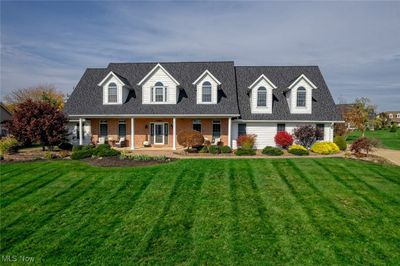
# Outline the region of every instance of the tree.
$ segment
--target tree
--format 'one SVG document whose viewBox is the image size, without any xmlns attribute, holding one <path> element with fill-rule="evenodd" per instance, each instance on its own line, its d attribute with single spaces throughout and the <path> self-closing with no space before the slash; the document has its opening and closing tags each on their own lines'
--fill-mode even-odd
<svg viewBox="0 0 400 266">
<path fill-rule="evenodd" d="M 362 132 L 362 136 L 366 135 L 365 134 L 365 131 L 368 125 L 375 115 L 374 115 L 376 108 L 376 106 L 370 104 L 370 100 L 369 99 L 365 97 L 360 97 L 362 98 L 356 98 L 354 103 L 349 112 L 347 112 L 344 114 L 346 122 L 353 124 L 356 128 Z"/>
<path fill-rule="evenodd" d="M 29 145 L 36 142 L 40 143 L 43 147 L 47 146 L 52 151 L 53 146 L 59 144 L 66 139 L 67 131 L 64 125 L 67 123 L 67 119 L 63 113 L 57 107 L 46 101 L 40 101 L 36 102 L 29 99 L 26 101 L 16 105 L 14 112 L 12 116 L 11 120 L 6 121 L 6 126 L 11 134 L 15 136 L 16 139 L 25 145 Z"/>
<path fill-rule="evenodd" d="M 56 90 L 54 86 L 50 85 L 39 85 L 41 86 L 13 90 L 12 92 L 4 97 L 4 103 L 9 110 L 13 111 L 19 103 L 22 103 L 30 99 L 33 101 L 45 101 L 56 107 L 57 109 L 62 110 L 64 106 L 65 96 L 64 94 Z"/>
<path fill-rule="evenodd" d="M 194 130 L 188 130 L 190 131 L 183 130 L 185 131 L 180 131 L 177 136 L 177 140 L 179 145 L 183 146 L 188 150 L 193 147 L 198 147 L 204 144 L 204 139 L 203 135 L 199 132 Z"/>
<path fill-rule="evenodd" d="M 384 129 L 390 127 L 390 120 L 387 113 L 381 112 L 376 117 L 375 121 L 375 125 L 379 128 Z"/>
<path fill-rule="evenodd" d="M 295 129 L 294 130 L 294 135 L 296 139 L 297 143 L 307 148 L 310 148 L 313 143 L 319 138 L 322 137 L 322 132 L 318 129 L 314 127 L 311 125 L 304 125 L 306 126 L 301 126 Z"/>
</svg>

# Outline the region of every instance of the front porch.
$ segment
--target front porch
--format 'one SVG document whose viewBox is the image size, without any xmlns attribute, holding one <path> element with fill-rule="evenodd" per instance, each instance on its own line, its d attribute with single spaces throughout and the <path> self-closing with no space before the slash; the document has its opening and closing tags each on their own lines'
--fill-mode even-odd
<svg viewBox="0 0 400 266">
<path fill-rule="evenodd" d="M 79 118 L 75 131 L 72 135 L 72 139 L 75 139 L 80 145 L 84 144 L 85 137 L 86 135 L 86 141 L 93 144 L 97 144 L 105 142 L 113 146 L 120 143 L 121 148 L 132 150 L 175 150 L 184 148 L 177 143 L 177 134 L 184 130 L 197 130 L 202 133 L 205 139 L 213 143 L 219 141 L 221 144 L 231 146 L 231 118 L 201 118 L 197 117 L 189 118 L 165 117 L 133 117 L 129 118 L 123 117 L 120 118 L 116 117 L 101 117 L 97 118 Z"/>
</svg>

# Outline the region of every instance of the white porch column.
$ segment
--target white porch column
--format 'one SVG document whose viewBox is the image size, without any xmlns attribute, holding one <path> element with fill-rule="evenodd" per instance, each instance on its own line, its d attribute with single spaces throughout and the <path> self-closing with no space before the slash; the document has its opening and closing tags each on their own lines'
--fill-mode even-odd
<svg viewBox="0 0 400 266">
<path fill-rule="evenodd" d="M 174 116 L 173 121 L 173 150 L 176 150 L 176 119 Z"/>
<path fill-rule="evenodd" d="M 229 117 L 228 122 L 228 146 L 231 147 L 232 147 L 231 138 L 232 132 L 231 134 L 232 121 L 231 117 Z"/>
<path fill-rule="evenodd" d="M 135 149 L 134 142 L 134 122 L 135 120 L 132 116 L 131 121 L 131 134 L 130 145 L 131 143 L 130 147 L 132 151 L 133 150 Z"/>
<path fill-rule="evenodd" d="M 79 145 L 82 145 L 83 143 L 83 133 L 82 122 L 82 118 L 79 118 Z"/>
</svg>

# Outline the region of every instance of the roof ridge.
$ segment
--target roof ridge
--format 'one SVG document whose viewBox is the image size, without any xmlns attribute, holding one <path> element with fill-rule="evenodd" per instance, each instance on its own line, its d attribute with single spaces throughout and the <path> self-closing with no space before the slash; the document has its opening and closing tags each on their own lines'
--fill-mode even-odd
<svg viewBox="0 0 400 266">
<path fill-rule="evenodd" d="M 234 63 L 234 61 L 232 60 L 228 61 L 228 60 L 215 61 L 211 60 L 212 61 L 159 61 L 135 62 L 110 62 L 109 65 L 112 64 L 158 64 L 156 63 L 165 64 L 171 64 L 190 63 Z"/>
<path fill-rule="evenodd" d="M 235 67 L 251 67 L 255 68 L 268 67 L 280 68 L 289 67 L 320 67 L 317 65 L 262 65 L 264 66 L 260 65 L 235 65 Z"/>
</svg>

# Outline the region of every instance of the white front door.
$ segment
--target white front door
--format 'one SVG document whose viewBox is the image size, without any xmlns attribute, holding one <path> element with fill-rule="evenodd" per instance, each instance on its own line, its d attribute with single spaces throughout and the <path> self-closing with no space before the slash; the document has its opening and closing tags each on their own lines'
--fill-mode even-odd
<svg viewBox="0 0 400 266">
<path fill-rule="evenodd" d="M 154 144 L 164 144 L 164 123 L 155 123 L 154 126 Z"/>
</svg>

